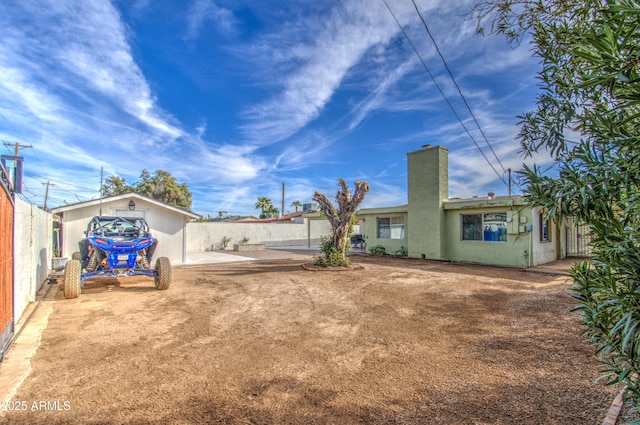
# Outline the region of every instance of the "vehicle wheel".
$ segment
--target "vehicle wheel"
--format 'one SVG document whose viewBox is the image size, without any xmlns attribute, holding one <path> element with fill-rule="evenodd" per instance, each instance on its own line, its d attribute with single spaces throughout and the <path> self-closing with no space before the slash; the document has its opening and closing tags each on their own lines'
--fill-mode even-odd
<svg viewBox="0 0 640 425">
<path fill-rule="evenodd" d="M 76 298 L 80 295 L 81 289 L 81 261 L 73 259 L 66 263 L 65 267 L 64 278 L 64 294 L 66 299 Z"/>
<path fill-rule="evenodd" d="M 82 258 L 81 253 L 78 251 L 76 251 L 72 253 L 72 260 L 80 260 L 81 262 Z"/>
<path fill-rule="evenodd" d="M 156 262 L 155 268 L 157 275 L 155 279 L 155 287 L 160 290 L 168 289 L 171 283 L 172 273 L 170 261 L 167 257 L 159 257 Z"/>
</svg>

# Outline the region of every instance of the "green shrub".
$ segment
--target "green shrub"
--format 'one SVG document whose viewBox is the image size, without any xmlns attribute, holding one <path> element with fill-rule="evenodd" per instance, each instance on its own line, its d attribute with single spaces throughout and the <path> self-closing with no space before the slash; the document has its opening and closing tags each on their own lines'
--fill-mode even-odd
<svg viewBox="0 0 640 425">
<path fill-rule="evenodd" d="M 369 253 L 372 255 L 386 255 L 386 249 L 384 246 L 380 245 L 373 246 L 375 247 L 370 248 Z"/>
<path fill-rule="evenodd" d="M 394 254 L 394 256 L 401 256 L 405 257 L 408 256 L 408 251 L 406 247 L 405 246 L 401 246 L 400 249 L 396 250 Z"/>
<path fill-rule="evenodd" d="M 317 265 L 327 267 L 344 267 L 350 264 L 349 258 L 343 257 L 341 253 L 334 245 L 332 236 L 325 236 L 321 238 L 321 247 L 320 249 L 323 254 L 323 256 L 315 258 L 314 264 Z"/>
</svg>

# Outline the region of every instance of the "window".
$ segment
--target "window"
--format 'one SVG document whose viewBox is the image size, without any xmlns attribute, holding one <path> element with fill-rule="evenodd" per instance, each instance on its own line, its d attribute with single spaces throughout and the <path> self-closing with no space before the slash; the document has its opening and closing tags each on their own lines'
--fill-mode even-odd
<svg viewBox="0 0 640 425">
<path fill-rule="evenodd" d="M 507 242 L 507 231 L 506 212 L 490 213 L 469 215 L 465 214 L 461 215 L 461 239 L 469 241 L 502 242 Z"/>
<path fill-rule="evenodd" d="M 475 215 L 462 215 L 462 240 L 476 240 L 481 241 L 483 240 L 482 227 L 482 214 L 477 214 Z"/>
<path fill-rule="evenodd" d="M 377 218 L 377 237 L 380 239 L 404 239 L 404 217 L 387 217 L 383 218 Z"/>
<path fill-rule="evenodd" d="M 550 242 L 551 240 L 551 235 L 550 228 L 551 230 L 550 222 L 548 218 L 545 218 L 543 214 L 540 214 L 539 217 L 540 238 L 540 242 Z"/>
</svg>

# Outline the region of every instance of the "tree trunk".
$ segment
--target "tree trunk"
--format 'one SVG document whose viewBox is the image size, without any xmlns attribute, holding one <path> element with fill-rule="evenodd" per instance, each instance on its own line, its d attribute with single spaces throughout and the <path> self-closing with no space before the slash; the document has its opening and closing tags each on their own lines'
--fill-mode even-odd
<svg viewBox="0 0 640 425">
<path fill-rule="evenodd" d="M 341 254 L 344 260 L 346 257 L 346 246 L 349 228 L 353 216 L 358 206 L 364 198 L 370 187 L 368 183 L 361 181 L 356 181 L 355 186 L 356 190 L 353 199 L 345 180 L 340 177 L 339 184 L 341 188 L 336 195 L 336 200 L 338 204 L 338 209 L 321 193 L 315 192 L 313 198 L 318 204 L 332 226 L 334 245 Z"/>
</svg>

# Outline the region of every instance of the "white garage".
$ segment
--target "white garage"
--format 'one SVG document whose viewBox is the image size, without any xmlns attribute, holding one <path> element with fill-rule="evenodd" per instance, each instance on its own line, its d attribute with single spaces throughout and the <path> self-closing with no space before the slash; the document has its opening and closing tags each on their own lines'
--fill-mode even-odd
<svg viewBox="0 0 640 425">
<path fill-rule="evenodd" d="M 61 217 L 61 240 L 62 256 L 70 258 L 73 252 L 78 251 L 78 242 L 84 238 L 87 225 L 93 216 L 136 217 L 143 217 L 148 223 L 151 233 L 158 241 L 158 246 L 154 254 L 154 258 L 168 257 L 172 264 L 184 264 L 186 260 L 186 224 L 188 219 L 201 218 L 199 215 L 136 193 L 128 193 L 52 208 L 51 212 Z"/>
</svg>

